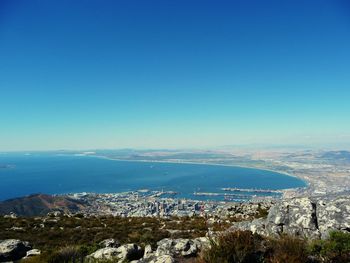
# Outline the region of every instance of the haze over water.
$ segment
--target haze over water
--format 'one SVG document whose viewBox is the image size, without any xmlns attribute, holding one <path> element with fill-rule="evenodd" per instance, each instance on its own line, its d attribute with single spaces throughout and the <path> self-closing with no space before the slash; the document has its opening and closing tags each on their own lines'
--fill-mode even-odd
<svg viewBox="0 0 350 263">
<path fill-rule="evenodd" d="M 173 191 L 179 192 L 176 197 L 206 200 L 210 199 L 223 200 L 224 196 L 193 196 L 194 192 L 224 193 L 220 188 L 227 187 L 235 188 L 282 189 L 306 186 L 304 182 L 297 178 L 269 171 L 245 168 L 199 164 L 160 163 L 150 162 L 117 161 L 85 156 L 42 154 L 27 155 L 21 154 L 2 154 L 0 158 L 0 164 L 6 164 L 10 167 L 0 169 L 1 190 L 0 195 L 1 200 L 37 193 L 55 194 L 85 192 L 112 193 L 143 189 Z"/>
</svg>

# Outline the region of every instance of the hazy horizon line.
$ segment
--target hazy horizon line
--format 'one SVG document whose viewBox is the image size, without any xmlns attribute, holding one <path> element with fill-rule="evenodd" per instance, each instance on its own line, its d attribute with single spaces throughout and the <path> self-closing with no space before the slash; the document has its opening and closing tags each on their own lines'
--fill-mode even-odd
<svg viewBox="0 0 350 263">
<path fill-rule="evenodd" d="M 208 147 L 204 146 L 180 147 L 141 147 L 143 146 L 135 147 L 104 147 L 70 148 L 34 149 L 17 149 L 1 150 L 0 148 L 0 153 L 11 153 L 46 152 L 81 152 L 104 151 L 202 151 L 235 150 L 243 149 L 250 150 L 275 150 L 279 149 L 310 150 L 350 150 L 350 143 L 338 144 L 337 143 L 333 144 L 332 143 L 326 144 L 272 144 L 254 143 L 249 144 L 232 144 L 213 146 Z"/>
</svg>

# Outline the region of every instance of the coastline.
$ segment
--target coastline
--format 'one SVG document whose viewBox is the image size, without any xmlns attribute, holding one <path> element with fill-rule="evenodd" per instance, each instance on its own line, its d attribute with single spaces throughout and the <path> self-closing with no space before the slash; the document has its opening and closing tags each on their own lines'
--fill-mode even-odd
<svg viewBox="0 0 350 263">
<path fill-rule="evenodd" d="M 100 155 L 84 154 L 80 154 L 75 156 L 83 156 L 103 159 L 112 161 L 131 162 L 153 163 L 157 163 L 180 164 L 184 164 L 203 165 L 218 166 L 229 167 L 233 167 L 258 170 L 270 172 L 291 177 L 296 178 L 302 181 L 305 185 L 304 187 L 299 187 L 280 189 L 281 193 L 283 191 L 282 198 L 284 198 L 284 194 L 287 190 L 289 192 L 296 191 L 300 189 L 306 190 L 310 188 L 311 184 L 311 182 L 302 177 L 299 176 L 295 174 L 291 174 L 283 171 L 275 170 L 266 168 L 262 168 L 254 166 L 248 166 L 231 164 L 209 163 L 201 162 L 181 161 L 175 162 L 177 161 L 161 160 L 132 160 L 113 158 L 105 156 Z"/>
<path fill-rule="evenodd" d="M 143 163 L 147 166 L 147 162 L 149 166 L 150 165 L 158 163 L 179 165 L 197 165 L 190 169 L 196 170 L 196 169 L 200 169 L 205 170 L 211 168 L 208 166 L 227 167 L 236 168 L 251 169 L 251 172 L 247 171 L 247 176 L 251 173 L 259 172 L 262 177 L 262 180 L 264 180 L 264 171 L 268 172 L 272 172 L 270 179 L 274 180 L 273 177 L 280 178 L 277 176 L 284 176 L 296 178 L 301 181 L 298 183 L 294 183 L 294 188 L 292 183 L 291 185 L 293 187 L 286 188 L 279 187 L 277 186 L 276 190 L 280 190 L 281 194 L 277 199 L 283 199 L 287 196 L 294 194 L 299 194 L 309 187 L 311 185 L 305 180 L 295 175 L 273 169 L 263 168 L 258 166 L 252 165 L 248 162 L 248 165 L 242 165 L 222 163 L 214 163 L 212 159 L 196 161 L 176 159 L 160 160 L 152 160 L 140 159 L 136 160 L 128 159 L 120 159 L 102 155 L 94 154 L 77 153 L 75 154 L 69 153 L 71 154 L 53 154 L 56 155 L 70 156 L 74 158 L 82 158 L 91 157 L 111 161 L 135 163 Z M 74 189 L 67 191 L 49 191 L 48 193 L 52 194 L 56 194 L 79 193 L 80 191 L 75 191 Z M 257 184 L 257 186 L 251 189 L 269 189 L 272 183 L 265 183 L 265 185 L 261 188 L 261 184 Z M 108 193 L 119 193 L 118 189 L 112 189 L 112 191 L 102 191 Z M 30 193 L 36 193 L 41 191 L 33 191 Z M 226 186 L 232 186 L 235 184 L 228 184 Z M 235 174 L 234 170 L 230 174 Z M 95 193 L 100 193 L 97 189 Z M 89 192 L 93 193 L 90 189 Z M 217 176 L 221 176 L 218 173 Z M 192 197 L 191 199 L 196 199 Z M 244 180 L 244 177 L 241 179 Z M 196 167 L 198 164 L 198 168 Z M 142 169 L 140 172 L 142 173 Z"/>
</svg>

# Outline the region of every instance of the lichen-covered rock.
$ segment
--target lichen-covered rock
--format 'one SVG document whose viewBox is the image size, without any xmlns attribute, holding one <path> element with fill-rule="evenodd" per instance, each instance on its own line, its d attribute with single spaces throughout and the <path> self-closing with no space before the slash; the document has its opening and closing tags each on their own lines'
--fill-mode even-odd
<svg viewBox="0 0 350 263">
<path fill-rule="evenodd" d="M 262 218 L 258 219 L 254 219 L 253 221 L 244 221 L 235 223 L 231 228 L 231 230 L 248 230 L 254 233 L 258 233 L 262 235 L 268 235 L 266 229 L 266 219 Z"/>
<path fill-rule="evenodd" d="M 157 256 L 152 255 L 152 256 L 138 260 L 131 261 L 130 263 L 175 263 L 175 261 L 173 257 L 169 255 L 165 255 Z"/>
<path fill-rule="evenodd" d="M 119 259 L 123 261 L 128 260 L 128 261 L 135 260 L 142 258 L 142 257 L 144 253 L 143 249 L 139 246 L 135 244 L 124 244 L 126 245 L 121 245 L 121 246 L 117 248 L 119 255 L 118 254 Z"/>
<path fill-rule="evenodd" d="M 164 255 L 168 255 L 173 253 L 174 240 L 173 240 L 169 238 L 167 238 L 160 240 L 157 244 L 157 249 L 155 253 L 156 256 Z"/>
<path fill-rule="evenodd" d="M 193 245 L 191 248 L 190 240 L 188 239 L 170 239 L 166 238 L 166 239 L 161 240 L 156 244 L 158 245 L 157 249 L 155 253 L 156 256 L 169 255 L 173 255 L 171 256 L 185 254 L 194 252 L 193 249 L 194 251 Z"/>
<path fill-rule="evenodd" d="M 6 239 L 8 240 L 4 240 L 0 241 L 0 262 L 13 261 L 19 260 L 20 259 L 26 256 L 27 251 L 31 250 L 31 247 L 28 242 L 26 242 L 14 239 Z"/>
<path fill-rule="evenodd" d="M 175 239 L 171 239 L 167 238 L 159 241 L 157 244 L 158 245 L 157 249 L 155 253 L 156 256 L 167 255 L 176 256 L 191 257 L 196 256 L 201 249 L 206 246 L 209 246 L 209 242 L 210 243 L 208 238 L 202 237 L 204 238 L 190 239 L 181 239 L 183 238 Z"/>
<path fill-rule="evenodd" d="M 162 255 L 164 256 L 160 256 L 155 258 L 148 262 L 149 263 L 174 263 L 175 261 L 173 257 L 169 255 Z"/>
<path fill-rule="evenodd" d="M 318 200 L 316 208 L 316 213 L 317 217 L 318 227 L 323 237 L 328 236 L 329 231 L 334 229 L 339 230 L 346 231 L 350 231 L 350 197 L 339 197 L 329 201 L 327 200 Z"/>
<path fill-rule="evenodd" d="M 198 250 L 200 251 L 202 250 L 210 247 L 210 241 L 208 237 L 199 237 L 194 239 L 193 240 L 193 241 Z"/>
<path fill-rule="evenodd" d="M 146 245 L 144 251 L 143 259 L 144 258 L 148 258 L 152 256 L 153 255 L 153 251 L 151 245 Z"/>
<path fill-rule="evenodd" d="M 118 253 L 117 248 L 113 248 L 107 247 L 108 248 L 103 248 L 99 249 L 93 253 L 88 256 L 88 258 L 101 260 L 103 259 L 110 260 L 118 256 L 119 255 L 119 251 Z"/>
<path fill-rule="evenodd" d="M 31 257 L 40 255 L 41 253 L 42 252 L 38 249 L 32 249 L 28 251 L 27 250 L 26 255 L 23 259 L 27 259 Z"/>
<path fill-rule="evenodd" d="M 106 239 L 100 242 L 99 245 L 102 247 L 109 247 L 116 248 L 120 246 L 120 242 L 118 240 L 111 238 L 110 239 Z"/>
<path fill-rule="evenodd" d="M 58 217 L 63 215 L 64 214 L 60 211 L 50 211 L 52 212 L 48 212 L 47 215 L 47 216 L 52 217 Z"/>
<path fill-rule="evenodd" d="M 288 200 L 284 201 L 277 205 L 271 208 L 268 215 L 266 225 L 267 232 L 270 234 L 278 234 L 285 233 L 298 236 L 313 237 L 319 237 L 320 235 L 318 228 L 317 220 L 316 215 L 316 204 L 309 198 L 294 198 L 296 199 Z"/>
<path fill-rule="evenodd" d="M 129 261 L 134 260 L 140 259 L 143 255 L 143 251 L 140 246 L 139 246 L 135 244 L 127 244 L 120 246 L 117 248 L 110 247 L 102 248 L 96 251 L 88 256 L 88 259 L 109 260 L 117 260 L 117 262 L 123 262 L 127 260 Z"/>
<path fill-rule="evenodd" d="M 235 223 L 232 228 L 233 229 L 249 230 L 266 236 L 273 235 L 278 235 L 285 233 L 297 236 L 312 238 L 326 237 L 330 230 L 350 231 L 350 198 L 347 196 L 337 196 L 339 197 L 315 198 L 310 198 L 306 197 L 302 198 L 296 198 L 284 200 L 274 205 L 270 210 L 266 219 L 257 219 L 257 220 Z"/>
<path fill-rule="evenodd" d="M 15 219 L 17 218 L 17 214 L 13 212 L 11 212 L 7 215 L 4 215 L 4 218 L 8 218 Z"/>
</svg>

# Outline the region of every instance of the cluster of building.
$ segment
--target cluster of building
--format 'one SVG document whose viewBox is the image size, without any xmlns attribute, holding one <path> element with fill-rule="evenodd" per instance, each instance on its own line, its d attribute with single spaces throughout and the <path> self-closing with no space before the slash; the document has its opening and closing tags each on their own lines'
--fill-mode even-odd
<svg viewBox="0 0 350 263">
<path fill-rule="evenodd" d="M 90 215 L 108 215 L 126 217 L 182 217 L 187 216 L 226 217 L 232 214 L 236 215 L 241 212 L 244 215 L 253 215 L 257 213 L 258 206 L 255 207 L 248 203 L 242 203 L 218 201 L 202 201 L 187 199 L 181 199 L 168 197 L 174 193 L 159 191 L 142 190 L 120 193 L 101 194 L 93 193 L 78 193 L 69 195 L 70 198 L 78 199 L 87 204 L 85 214 Z M 271 201 L 259 203 L 259 207 L 266 208 L 271 207 Z"/>
<path fill-rule="evenodd" d="M 174 216 L 214 215 L 228 208 L 228 202 L 206 201 L 200 201 L 185 199 L 181 199 L 166 197 L 171 193 L 160 191 L 155 191 L 143 190 L 141 191 L 136 191 L 120 193 L 103 194 L 91 193 L 77 193 L 68 196 L 72 198 L 78 199 L 88 204 L 86 213 L 90 215 L 95 214 L 106 214 L 115 216 L 130 217 L 152 217 L 159 216 L 163 217 Z"/>
</svg>

